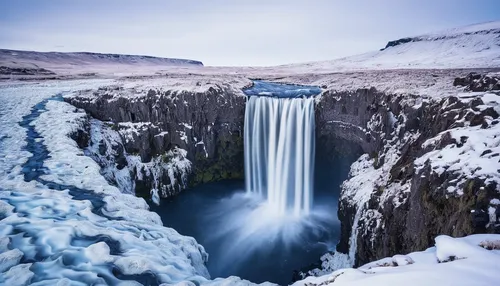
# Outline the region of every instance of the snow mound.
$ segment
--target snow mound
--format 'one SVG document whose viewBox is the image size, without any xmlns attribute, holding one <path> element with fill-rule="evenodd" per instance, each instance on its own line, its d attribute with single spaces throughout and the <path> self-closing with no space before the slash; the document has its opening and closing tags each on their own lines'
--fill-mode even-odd
<svg viewBox="0 0 500 286">
<path fill-rule="evenodd" d="M 460 238 L 454 238 L 442 235 L 435 238 L 435 246 L 421 252 L 414 252 L 407 255 L 398 255 L 382 259 L 362 266 L 356 269 L 351 268 L 338 270 L 330 274 L 319 277 L 310 277 L 292 284 L 296 286 L 333 285 L 337 286 L 358 285 L 404 285 L 408 286 L 429 285 L 497 285 L 500 280 L 500 251 L 496 247 L 491 250 L 485 245 L 500 245 L 500 234 L 479 234 Z"/>
</svg>

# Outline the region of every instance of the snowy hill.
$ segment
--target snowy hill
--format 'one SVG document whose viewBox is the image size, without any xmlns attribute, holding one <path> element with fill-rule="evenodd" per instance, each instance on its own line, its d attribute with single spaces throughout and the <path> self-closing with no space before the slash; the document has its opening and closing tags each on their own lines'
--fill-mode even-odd
<svg viewBox="0 0 500 286">
<path fill-rule="evenodd" d="M 185 59 L 165 58 L 137 55 L 106 54 L 83 52 L 68 53 L 56 52 L 45 52 L 23 51 L 0 49 L 0 74 L 32 75 L 35 74 L 47 74 L 51 71 L 57 74 L 94 73 L 130 73 L 130 69 L 135 70 L 158 70 L 163 68 L 176 67 L 200 67 L 204 64 L 199 61 Z"/>
<path fill-rule="evenodd" d="M 414 37 L 410 37 L 388 42 L 384 49 L 359 55 L 347 57 L 330 61 L 314 62 L 280 66 L 284 68 L 288 68 L 297 72 L 326 71 L 341 71 L 379 69 L 440 69 L 463 68 L 495 68 L 500 67 L 500 21 L 496 21 L 468 26 Z"/>
</svg>

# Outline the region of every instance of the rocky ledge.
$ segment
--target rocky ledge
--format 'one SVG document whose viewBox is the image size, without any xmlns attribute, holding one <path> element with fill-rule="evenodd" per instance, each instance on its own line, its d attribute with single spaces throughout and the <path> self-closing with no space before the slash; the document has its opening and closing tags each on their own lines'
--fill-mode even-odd
<svg viewBox="0 0 500 286">
<path fill-rule="evenodd" d="M 323 94 L 317 105 L 317 123 L 319 136 L 328 141 L 345 140 L 359 146 L 365 154 L 352 164 L 349 178 L 342 184 L 338 214 L 341 224 L 341 239 L 336 253 L 323 257 L 321 263 L 326 272 L 346 264 L 358 266 L 371 261 L 396 254 L 422 250 L 430 246 L 437 235 L 442 234 L 459 237 L 475 233 L 500 233 L 500 127 L 499 123 L 500 97 L 495 84 L 491 84 L 499 74 L 468 74 L 464 77 L 454 80 L 450 73 L 447 85 L 442 85 L 442 93 L 417 94 L 381 91 L 375 87 L 352 90 L 338 90 L 332 87 Z M 320 268 L 308 274 L 324 273 Z M 459 81 L 463 87 L 453 87 Z"/>
<path fill-rule="evenodd" d="M 94 122 L 95 135 L 82 139 L 95 138 L 82 144 L 88 151 L 107 171 L 109 180 L 117 185 L 122 182 L 122 189 L 134 191 L 141 196 L 149 196 L 150 191 L 158 191 L 161 198 L 176 194 L 189 185 L 224 179 L 243 178 L 243 126 L 245 99 L 240 89 L 251 82 L 244 78 L 227 82 L 214 77 L 203 77 L 192 76 L 188 78 L 172 77 L 123 79 L 114 85 L 86 91 L 66 97 L 66 101 L 85 110 L 100 122 Z M 130 175 L 121 174 L 124 167 Z M 85 133 L 91 133 L 90 126 Z"/>
</svg>

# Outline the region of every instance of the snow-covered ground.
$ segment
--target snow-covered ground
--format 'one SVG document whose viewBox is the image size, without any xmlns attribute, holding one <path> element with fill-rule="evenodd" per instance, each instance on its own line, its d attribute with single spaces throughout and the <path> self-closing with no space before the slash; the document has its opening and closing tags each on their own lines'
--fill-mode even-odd
<svg viewBox="0 0 500 286">
<path fill-rule="evenodd" d="M 167 75 L 178 74 L 186 76 L 201 75 L 221 75 L 242 76 L 254 78 L 273 77 L 280 77 L 297 74 L 318 74 L 372 70 L 421 69 L 500 68 L 500 21 L 468 26 L 406 38 L 400 43 L 380 50 L 333 60 L 265 67 L 203 67 L 196 61 L 173 59 L 166 59 L 142 56 L 116 55 L 84 53 L 42 53 L 23 51 L 0 50 L 0 66 L 26 68 L 44 68 L 54 72 L 59 76 L 112 76 Z"/>
<path fill-rule="evenodd" d="M 135 74 L 147 71 L 153 72 L 168 68 L 177 67 L 181 68 L 204 66 L 201 62 L 193 60 L 134 55 L 105 54 L 81 52 L 73 53 L 21 51 L 0 49 L 0 67 L 9 68 L 34 69 L 44 69 L 57 74 L 79 74 L 92 73 L 124 75 L 127 74 Z"/>
<path fill-rule="evenodd" d="M 309 277 L 293 284 L 293 286 L 318 286 L 322 285 L 343 286 L 366 285 L 375 286 L 398 285 L 414 286 L 429 285 L 449 285 L 460 286 L 480 285 L 489 286 L 498 285 L 500 278 L 500 235 L 473 235 L 462 238 L 454 238 L 447 236 L 438 236 L 435 240 L 435 246 L 420 252 L 415 252 L 405 255 L 397 255 L 379 260 L 354 269 L 340 269 L 332 273 L 319 277 Z"/>
</svg>

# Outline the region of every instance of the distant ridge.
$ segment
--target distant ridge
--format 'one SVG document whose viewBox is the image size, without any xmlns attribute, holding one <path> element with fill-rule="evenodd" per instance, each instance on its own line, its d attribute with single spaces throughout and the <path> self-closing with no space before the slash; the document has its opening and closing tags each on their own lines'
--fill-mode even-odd
<svg viewBox="0 0 500 286">
<path fill-rule="evenodd" d="M 457 38 L 466 36 L 479 35 L 497 35 L 497 38 L 500 37 L 500 22 L 487 22 L 484 23 L 446 30 L 433 34 L 429 34 L 413 37 L 408 37 L 388 42 L 386 46 L 380 51 L 382 51 L 388 48 L 397 46 L 403 44 L 412 42 L 427 41 L 431 41 Z"/>
<path fill-rule="evenodd" d="M 18 50 L 0 49 L 0 63 L 15 59 L 21 59 L 39 61 L 49 60 L 73 62 L 81 64 L 93 64 L 96 62 L 102 62 L 128 64 L 140 64 L 163 65 L 192 65 L 203 66 L 203 62 L 199 61 L 187 59 L 168 58 L 140 55 L 113 54 L 86 52 L 48 52 L 26 51 Z"/>
<path fill-rule="evenodd" d="M 60 75 L 67 74 L 89 73 L 110 74 L 117 74 L 138 71 L 156 71 L 173 67 L 203 67 L 203 63 L 199 61 L 187 59 L 167 58 L 139 55 L 111 54 L 87 52 L 43 52 L 0 49 L 0 74 L 22 75 L 47 74 L 51 73 Z"/>
</svg>

